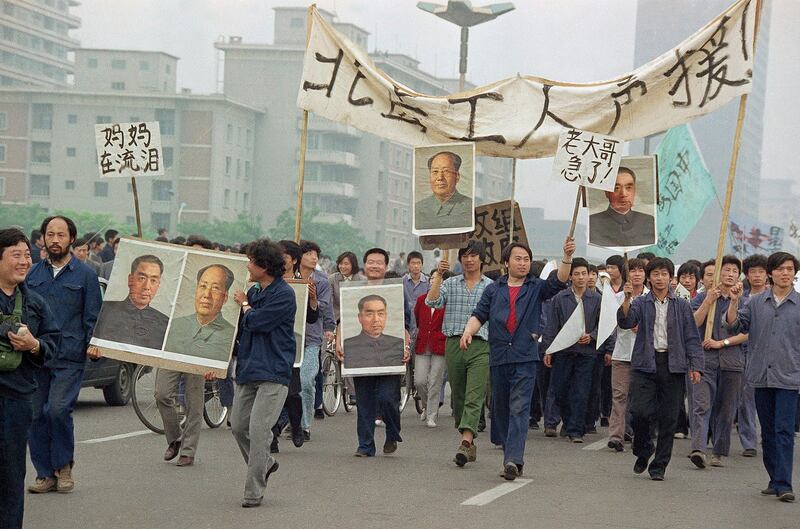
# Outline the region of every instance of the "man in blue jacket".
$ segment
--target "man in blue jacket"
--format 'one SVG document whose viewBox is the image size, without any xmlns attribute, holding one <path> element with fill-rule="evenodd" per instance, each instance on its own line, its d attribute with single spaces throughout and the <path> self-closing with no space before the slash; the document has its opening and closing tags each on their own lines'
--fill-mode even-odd
<svg viewBox="0 0 800 529">
<path fill-rule="evenodd" d="M 587 288 L 589 271 L 588 262 L 582 258 L 575 258 L 572 263 L 570 272 L 571 286 L 555 295 L 552 300 L 552 316 L 548 319 L 544 334 L 544 341 L 551 344 L 575 310 L 583 309 L 585 325 L 583 333 L 578 341 L 562 350 L 545 355 L 544 366 L 552 367 L 551 382 L 555 387 L 555 393 L 566 432 L 570 440 L 575 443 L 582 443 L 585 432 L 585 422 L 586 411 L 590 397 L 597 397 L 590 392 L 594 368 L 598 354 L 597 337 L 602 296 L 595 290 Z M 598 349 L 604 353 L 613 353 L 614 339 L 612 335 Z"/>
<path fill-rule="evenodd" d="M 629 280 L 624 286 L 625 298 L 617 313 L 618 326 L 623 329 L 638 327 L 631 358 L 631 373 L 629 395 L 629 406 L 634 434 L 633 453 L 637 458 L 633 469 L 638 475 L 648 469 L 652 481 L 663 481 L 666 468 L 671 458 L 674 434 L 676 429 L 679 409 L 682 404 L 684 384 L 687 371 L 692 384 L 699 383 L 704 364 L 704 355 L 699 334 L 689 301 L 676 296 L 668 287 L 674 274 L 674 265 L 669 259 L 657 258 L 648 263 L 646 271 L 651 291 L 632 300 L 633 287 Z M 658 427 L 658 436 L 655 449 L 651 440 L 650 427 L 654 421 Z"/>
<path fill-rule="evenodd" d="M 15 367 L 8 366 L 0 372 L 0 459 L 0 484 L 4 484 L 0 493 L 0 527 L 12 529 L 22 528 L 24 503 L 24 482 L 26 470 L 26 453 L 27 435 L 32 419 L 32 399 L 36 386 L 36 373 L 55 352 L 60 336 L 54 317 L 43 299 L 25 286 L 24 280 L 31 266 L 30 250 L 28 240 L 20 230 L 13 228 L 0 230 L 0 312 L 5 318 L 11 316 L 25 326 L 21 331 L 0 336 L 0 350 L 8 356 L 15 356 L 15 352 L 21 353 L 19 364 Z"/>
<path fill-rule="evenodd" d="M 246 292 L 236 291 L 233 298 L 241 307 L 237 353 L 235 393 L 231 419 L 232 431 L 247 465 L 247 473 L 242 507 L 256 507 L 261 504 L 268 479 L 280 466 L 268 452 L 273 436 L 271 428 L 277 420 L 287 395 L 295 356 L 294 320 L 296 309 L 294 290 L 283 280 L 284 267 L 283 248 L 269 240 L 261 239 L 247 245 L 249 281 L 257 283 Z"/>
<path fill-rule="evenodd" d="M 46 218 L 41 225 L 47 257 L 32 267 L 26 280 L 27 287 L 44 298 L 54 315 L 61 330 L 61 342 L 52 357 L 48 358 L 43 369 L 37 371 L 37 389 L 33 400 L 34 414 L 29 439 L 31 460 L 37 472 L 37 480 L 27 488 L 31 493 L 70 492 L 75 488 L 72 473 L 74 450 L 74 433 L 72 412 L 80 390 L 86 361 L 86 354 L 102 301 L 98 278 L 94 271 L 71 254 L 70 247 L 77 235 L 76 226 L 71 219 L 59 215 Z"/>
<path fill-rule="evenodd" d="M 569 236 L 563 245 L 564 254 L 556 274 L 552 274 L 546 281 L 530 275 L 532 252 L 526 245 L 514 242 L 504 249 L 502 258 L 508 273 L 487 287 L 468 321 L 460 342 L 461 350 L 467 350 L 474 336 L 485 322 L 489 323 L 488 339 L 490 348 L 489 361 L 492 384 L 492 421 L 497 424 L 493 430 L 499 437 L 504 450 L 503 477 L 507 480 L 513 480 L 521 474 L 524 463 L 524 452 L 530 413 L 530 407 L 537 366 L 540 359 L 537 336 L 540 329 L 541 303 L 566 287 L 575 246 L 574 240 Z"/>
</svg>

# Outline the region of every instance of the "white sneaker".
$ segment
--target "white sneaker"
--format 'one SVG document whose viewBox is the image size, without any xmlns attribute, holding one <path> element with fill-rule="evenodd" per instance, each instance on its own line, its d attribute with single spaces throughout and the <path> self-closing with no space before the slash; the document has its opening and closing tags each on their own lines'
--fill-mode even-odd
<svg viewBox="0 0 800 529">
<path fill-rule="evenodd" d="M 437 425 L 434 419 L 430 418 L 426 420 L 426 426 L 430 428 L 434 428 L 438 426 Z"/>
<path fill-rule="evenodd" d="M 422 422 L 426 421 L 427 417 L 427 415 L 426 410 L 423 410 L 419 417 Z"/>
<path fill-rule="evenodd" d="M 384 427 L 386 426 L 384 421 L 380 419 L 376 419 L 375 421 L 375 425 L 378 427 Z"/>
</svg>

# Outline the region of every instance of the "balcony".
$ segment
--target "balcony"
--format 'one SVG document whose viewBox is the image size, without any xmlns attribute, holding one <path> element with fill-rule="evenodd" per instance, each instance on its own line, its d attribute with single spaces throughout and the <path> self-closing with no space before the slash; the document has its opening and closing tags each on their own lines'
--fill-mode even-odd
<svg viewBox="0 0 800 529">
<path fill-rule="evenodd" d="M 304 193 L 325 195 L 349 198 L 356 198 L 356 188 L 352 184 L 339 182 L 327 181 L 305 181 L 304 186 Z"/>
<path fill-rule="evenodd" d="M 324 149 L 319 150 L 315 149 L 309 149 L 306 154 L 306 161 L 326 164 L 341 165 L 356 169 L 360 168 L 360 163 L 358 157 L 354 154 L 349 152 Z"/>
<path fill-rule="evenodd" d="M 332 224 L 336 224 L 340 222 L 344 222 L 348 225 L 352 226 L 354 220 L 352 215 L 341 213 L 319 213 L 314 219 L 315 222 L 319 222 Z"/>
<path fill-rule="evenodd" d="M 350 125 L 343 124 L 320 118 L 309 116 L 308 130 L 316 132 L 342 134 L 354 138 L 362 138 L 362 132 Z M 302 119 L 298 119 L 298 129 L 302 131 Z"/>
</svg>

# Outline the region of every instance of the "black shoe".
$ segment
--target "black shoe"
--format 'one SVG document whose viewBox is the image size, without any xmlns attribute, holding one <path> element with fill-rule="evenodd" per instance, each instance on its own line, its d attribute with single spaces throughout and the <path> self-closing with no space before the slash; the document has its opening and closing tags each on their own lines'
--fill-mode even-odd
<svg viewBox="0 0 800 529">
<path fill-rule="evenodd" d="M 261 499 L 257 500 L 246 500 L 241 503 L 242 508 L 255 508 L 260 506 L 262 501 Z"/>
<path fill-rule="evenodd" d="M 349 405 L 352 406 L 356 406 L 356 399 L 354 396 L 350 396 L 348 397 L 349 401 Z"/>
<path fill-rule="evenodd" d="M 664 479 L 664 474 L 659 472 L 651 472 L 650 475 L 650 479 L 654 481 L 663 481 Z"/>
<path fill-rule="evenodd" d="M 538 421 L 531 419 L 529 423 L 529 429 L 534 430 L 539 430 L 539 428 Z"/>
<path fill-rule="evenodd" d="M 704 453 L 698 450 L 691 452 L 690 457 L 691 462 L 698 468 L 703 469 L 706 467 L 706 458 Z"/>
<path fill-rule="evenodd" d="M 325 414 L 323 409 L 321 408 L 317 408 L 314 413 L 314 418 L 320 420 L 325 419 Z"/>
<path fill-rule="evenodd" d="M 296 431 L 298 432 L 292 431 L 291 439 L 295 447 L 299 448 L 303 446 L 305 440 L 305 436 L 302 430 Z"/>
<path fill-rule="evenodd" d="M 782 502 L 792 503 L 795 502 L 795 495 L 794 495 L 792 490 L 787 490 L 783 491 L 778 494 L 778 499 Z"/>
<path fill-rule="evenodd" d="M 519 468 L 515 463 L 509 462 L 504 465 L 504 469 L 503 476 L 505 480 L 511 481 L 515 480 L 520 475 Z"/>
<path fill-rule="evenodd" d="M 395 452 L 397 450 L 397 446 L 398 446 L 396 441 L 386 441 L 384 444 L 383 449 L 383 453 L 386 454 L 391 454 Z"/>
<path fill-rule="evenodd" d="M 279 463 L 276 459 L 274 462 L 267 471 L 265 475 L 265 484 L 267 483 L 269 478 L 271 474 L 277 471 L 279 467 Z"/>
<path fill-rule="evenodd" d="M 622 452 L 624 451 L 624 447 L 623 443 L 618 440 L 609 440 L 607 446 L 617 452 Z"/>
<path fill-rule="evenodd" d="M 742 456 L 745 457 L 756 457 L 757 455 L 757 450 L 755 449 L 749 448 L 751 449 L 746 449 L 742 452 Z"/>
<path fill-rule="evenodd" d="M 357 450 L 354 454 L 355 457 L 364 458 L 372 457 L 370 454 Z"/>
<path fill-rule="evenodd" d="M 624 442 L 631 443 L 633 439 L 633 437 L 629 434 L 626 433 L 624 436 Z"/>
<path fill-rule="evenodd" d="M 549 427 L 545 426 L 545 436 L 553 438 L 557 437 L 558 434 L 555 427 Z"/>
<path fill-rule="evenodd" d="M 601 416 L 600 422 L 600 426 L 603 427 L 607 427 L 609 426 L 609 422 L 608 418 L 602 417 Z"/>
<path fill-rule="evenodd" d="M 764 489 L 759 492 L 763 495 L 768 496 L 772 496 L 777 495 L 777 491 L 773 488 L 769 487 Z"/>
<path fill-rule="evenodd" d="M 311 440 L 310 431 L 308 430 L 303 430 L 303 438 L 305 442 L 307 442 Z"/>
<path fill-rule="evenodd" d="M 279 446 L 277 437 L 273 437 L 273 439 L 270 445 L 270 453 L 273 454 L 279 453 Z"/>
<path fill-rule="evenodd" d="M 634 473 L 639 474 L 643 473 L 647 469 L 648 465 L 649 459 L 648 457 L 638 457 L 633 468 Z"/>
<path fill-rule="evenodd" d="M 484 432 L 486 428 L 486 423 L 485 419 L 480 419 L 478 425 L 478 432 Z"/>
</svg>

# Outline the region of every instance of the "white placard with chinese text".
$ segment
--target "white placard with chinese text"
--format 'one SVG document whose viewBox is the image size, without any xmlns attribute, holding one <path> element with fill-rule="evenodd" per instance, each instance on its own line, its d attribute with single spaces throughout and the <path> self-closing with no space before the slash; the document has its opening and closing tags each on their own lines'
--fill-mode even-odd
<svg viewBox="0 0 800 529">
<path fill-rule="evenodd" d="M 164 174 L 159 123 L 155 122 L 113 123 L 95 125 L 95 136 L 99 173 L 101 178 L 143 176 L 159 176 Z"/>
<path fill-rule="evenodd" d="M 572 128 L 565 130 L 560 134 L 553 166 L 553 176 L 557 179 L 607 191 L 613 191 L 621 156 L 622 140 L 609 136 Z"/>
</svg>

